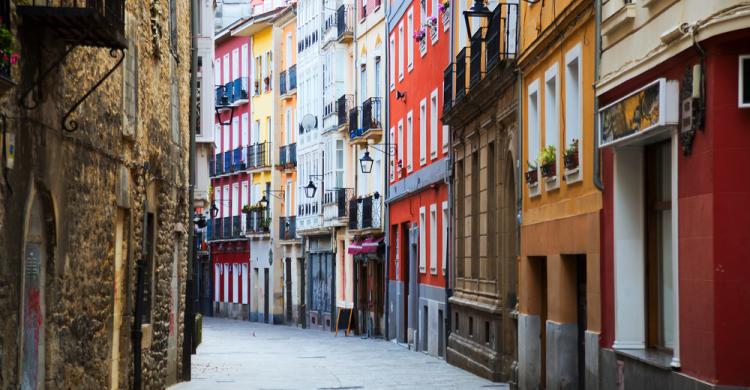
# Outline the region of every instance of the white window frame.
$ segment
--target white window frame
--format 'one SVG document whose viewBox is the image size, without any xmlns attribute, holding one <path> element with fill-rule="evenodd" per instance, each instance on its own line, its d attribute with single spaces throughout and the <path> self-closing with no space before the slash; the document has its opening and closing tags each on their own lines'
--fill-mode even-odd
<svg viewBox="0 0 750 390">
<path fill-rule="evenodd" d="M 436 275 L 437 273 L 437 243 L 438 231 L 437 226 L 438 224 L 437 205 L 438 204 L 434 203 L 430 205 L 429 234 L 430 251 L 429 256 L 429 267 L 431 274 Z"/>
<path fill-rule="evenodd" d="M 404 152 L 406 149 L 406 145 L 404 139 L 404 120 L 400 119 L 397 124 L 397 130 L 398 128 L 397 137 L 397 141 L 396 143 L 398 159 L 396 169 L 398 169 L 400 175 L 400 169 L 398 166 L 399 162 L 403 168 L 405 165 Z"/>
<path fill-rule="evenodd" d="M 223 56 L 223 77 L 221 85 L 222 84 L 223 85 L 227 84 L 227 83 L 232 80 L 228 80 L 230 77 L 230 55 L 231 54 L 227 53 Z"/>
<path fill-rule="evenodd" d="M 439 101 L 438 92 L 437 88 L 432 91 L 430 95 L 430 105 L 429 109 L 430 127 L 430 155 L 433 160 L 438 157 L 438 120 Z"/>
<path fill-rule="evenodd" d="M 390 155 L 391 165 L 390 169 L 389 178 L 390 182 L 394 182 L 396 176 L 395 172 L 397 168 L 397 164 L 396 157 L 395 153 Z M 390 139 L 391 144 L 395 145 L 395 147 L 398 151 L 399 147 L 396 138 L 395 127 L 391 127 L 389 131 Z"/>
<path fill-rule="evenodd" d="M 436 18 L 436 24 L 434 30 L 430 29 L 431 40 L 431 44 L 434 46 L 437 42 L 439 38 L 439 27 L 441 16 L 440 18 L 438 7 L 438 0 L 431 0 L 431 16 Z"/>
<path fill-rule="evenodd" d="M 420 166 L 424 166 L 427 161 L 427 150 L 426 152 L 427 144 L 427 126 L 428 122 L 427 103 L 427 99 L 423 98 L 420 102 L 419 117 L 419 148 Z"/>
<path fill-rule="evenodd" d="M 443 275 L 446 275 L 447 266 L 448 258 L 448 248 L 450 239 L 448 230 L 449 224 L 448 201 L 442 201 L 442 213 L 441 217 L 442 219 L 441 223 L 442 239 L 441 241 L 442 245 L 442 261 L 441 266 Z"/>
<path fill-rule="evenodd" d="M 407 55 L 408 59 L 407 66 L 408 71 L 411 72 L 414 66 L 414 41 L 413 37 L 414 33 L 414 26 L 413 7 L 410 7 L 407 12 L 407 34 L 406 38 L 408 42 L 408 46 Z"/>
<path fill-rule="evenodd" d="M 240 198 L 239 199 L 240 193 L 239 182 L 233 182 L 231 189 L 231 216 L 234 217 L 239 215 L 239 207 L 238 207 L 241 202 L 239 202 Z"/>
<path fill-rule="evenodd" d="M 745 55 L 740 55 L 738 61 L 738 69 L 739 73 L 738 78 L 738 108 L 750 108 L 750 100 L 746 101 L 743 101 L 743 95 L 747 92 L 743 90 L 744 80 L 744 60 L 750 60 L 750 54 Z"/>
<path fill-rule="evenodd" d="M 239 264 L 233 262 L 232 267 L 232 287 L 233 285 L 232 294 L 232 303 L 239 303 L 239 268 L 240 270 Z"/>
<path fill-rule="evenodd" d="M 404 60 L 405 62 L 404 53 L 404 24 L 402 20 L 398 25 L 398 80 L 402 81 L 404 77 Z"/>
<path fill-rule="evenodd" d="M 249 141 L 249 118 L 248 113 L 243 113 L 241 117 L 241 135 L 240 146 L 243 146 L 248 145 Z"/>
<path fill-rule="evenodd" d="M 241 77 L 247 78 L 248 76 L 248 72 L 249 48 L 248 44 L 243 44 L 241 47 L 241 66 L 240 64 L 241 70 Z"/>
<path fill-rule="evenodd" d="M 419 233 L 419 269 L 420 273 L 426 273 L 426 263 L 427 259 L 426 252 L 426 211 L 424 206 L 419 207 L 419 227 L 418 225 Z"/>
<path fill-rule="evenodd" d="M 235 80 L 240 77 L 240 49 L 238 48 L 234 48 L 231 53 L 232 59 L 232 69 L 231 71 L 232 75 L 232 79 L 231 81 Z"/>
<path fill-rule="evenodd" d="M 411 172 L 413 169 L 413 135 L 413 111 L 409 111 L 407 114 L 407 120 L 406 127 L 407 125 L 406 146 L 406 157 L 407 161 L 406 164 L 407 172 Z"/>
<path fill-rule="evenodd" d="M 582 163 L 583 137 L 583 123 L 582 80 L 582 67 L 581 44 L 579 43 L 566 53 L 565 59 L 565 142 L 563 146 L 564 150 L 571 144 L 573 139 L 577 139 L 579 151 L 578 162 L 578 167 L 576 172 L 566 173 L 566 184 L 581 180 Z M 575 62 L 577 66 L 575 75 L 571 73 L 570 66 Z M 576 90 L 578 96 L 575 96 L 573 86 Z M 574 75 L 577 79 L 577 83 L 573 81 Z"/>
<path fill-rule="evenodd" d="M 390 89 L 392 92 L 395 88 L 396 74 L 396 60 L 395 37 L 395 33 L 391 33 L 389 41 L 389 48 L 390 58 L 389 63 L 390 67 L 389 72 L 389 83 Z"/>
<path fill-rule="evenodd" d="M 560 161 L 561 154 L 560 149 L 560 85 L 558 65 L 556 62 L 545 71 L 544 96 L 544 147 L 551 145 L 555 147 L 556 151 L 555 162 L 557 175 L 551 178 L 547 178 L 545 188 L 548 191 L 558 188 L 559 183 Z M 550 94 L 550 83 L 554 84 L 554 91 Z"/>
<path fill-rule="evenodd" d="M 523 164 L 527 164 L 530 160 L 537 166 L 536 160 L 541 150 L 541 137 L 540 124 L 541 112 L 540 101 L 539 80 L 536 79 L 527 86 L 527 127 L 526 160 Z M 529 193 L 530 196 L 535 196 L 539 194 L 539 189 L 537 184 Z M 530 167 L 526 165 L 526 172 Z"/>
<path fill-rule="evenodd" d="M 231 142 L 233 143 L 234 147 L 229 149 L 233 151 L 238 147 L 239 147 L 240 141 L 239 139 L 240 135 L 240 123 L 239 118 L 235 116 L 235 117 L 232 118 L 232 138 Z"/>
</svg>

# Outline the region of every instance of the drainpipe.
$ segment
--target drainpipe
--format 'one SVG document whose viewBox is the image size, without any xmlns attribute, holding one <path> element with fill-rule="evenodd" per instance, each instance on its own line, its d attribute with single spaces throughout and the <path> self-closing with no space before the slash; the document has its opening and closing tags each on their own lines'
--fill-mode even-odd
<svg viewBox="0 0 750 390">
<path fill-rule="evenodd" d="M 390 46 L 384 51 L 385 55 L 384 68 L 387 70 L 384 75 L 386 82 L 386 92 L 384 100 L 385 126 L 384 130 L 385 134 L 384 156 L 386 157 L 383 192 L 384 235 L 388 238 L 386 243 L 384 257 L 384 284 L 385 288 L 384 307 L 384 320 L 385 324 L 384 331 L 384 339 L 389 341 L 389 284 L 390 262 L 390 251 L 389 249 L 391 244 L 390 229 L 389 206 L 387 202 L 389 198 L 389 183 L 388 179 L 390 174 L 391 149 L 390 130 L 390 119 L 389 115 L 390 101 L 390 91 L 389 87 L 390 83 L 389 77 L 390 73 L 387 69 L 390 63 Z M 390 1 L 385 1 L 384 18 L 384 22 L 386 26 L 386 36 L 389 36 Z"/>
<path fill-rule="evenodd" d="M 600 75 L 601 51 L 601 1 L 595 0 L 595 65 L 595 69 L 594 90 L 595 94 L 594 99 L 594 144 L 593 157 L 594 161 L 593 178 L 593 183 L 598 190 L 603 191 L 604 187 L 601 177 L 601 171 L 598 133 L 599 123 L 598 109 L 599 109 L 598 99 L 596 95 L 596 84 L 598 83 Z"/>
<path fill-rule="evenodd" d="M 193 266 L 195 252 L 193 216 L 195 215 L 194 200 L 194 189 L 196 177 L 195 166 L 195 134 L 197 98 L 196 94 L 197 86 L 197 38 L 198 24 L 197 11 L 200 6 L 200 0 L 191 0 L 190 21 L 191 48 L 190 79 L 189 132 L 190 136 L 189 147 L 189 159 L 188 164 L 189 170 L 188 203 L 189 201 L 188 228 L 187 269 L 185 291 L 184 322 L 184 331 L 182 357 L 182 380 L 191 381 L 191 355 L 194 351 L 193 334 L 195 323 Z"/>
</svg>

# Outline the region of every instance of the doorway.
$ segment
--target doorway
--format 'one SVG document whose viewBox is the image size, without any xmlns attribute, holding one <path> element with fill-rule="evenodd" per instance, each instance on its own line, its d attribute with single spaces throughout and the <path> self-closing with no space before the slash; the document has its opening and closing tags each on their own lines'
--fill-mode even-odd
<svg viewBox="0 0 750 390">
<path fill-rule="evenodd" d="M 429 352 L 429 314 L 428 305 L 423 306 L 423 311 L 422 326 L 420 338 L 422 342 L 421 343 L 421 350 L 424 352 Z"/>
<path fill-rule="evenodd" d="M 530 306 L 529 310 L 530 314 L 539 314 L 539 349 L 540 353 L 538 362 L 540 367 L 539 376 L 539 386 L 538 388 L 542 390 L 546 388 L 546 327 L 548 301 L 547 280 L 547 264 L 546 257 L 542 256 L 528 257 L 530 280 Z"/>
<path fill-rule="evenodd" d="M 263 292 L 264 296 L 264 322 L 269 323 L 270 314 L 269 311 L 270 300 L 269 287 L 269 269 L 264 267 L 264 288 Z"/>
<path fill-rule="evenodd" d="M 579 389 L 585 389 L 585 376 L 586 370 L 585 365 L 586 347 L 585 334 L 587 327 L 587 307 L 586 296 L 587 286 L 586 263 L 586 255 L 579 255 L 575 257 L 576 265 L 576 299 L 577 321 L 577 337 L 578 359 L 578 377 Z"/>
<path fill-rule="evenodd" d="M 444 313 L 442 309 L 438 309 L 438 314 L 438 357 L 444 357 L 444 353 L 445 325 Z"/>
<path fill-rule="evenodd" d="M 402 342 L 408 342 L 408 326 L 409 310 L 410 278 L 410 270 L 411 266 L 410 262 L 409 253 L 410 246 L 409 241 L 409 229 L 410 223 L 402 223 L 400 231 L 402 245 L 398 248 L 401 252 L 399 256 L 401 260 L 401 274 L 403 288 L 402 301 L 402 307 L 401 336 Z"/>
<path fill-rule="evenodd" d="M 285 266 L 286 272 L 285 276 L 286 306 L 286 319 L 287 323 L 293 323 L 292 298 L 292 271 L 291 258 L 285 258 Z"/>
<path fill-rule="evenodd" d="M 298 258 L 298 262 L 299 292 L 298 290 L 299 298 L 299 307 L 298 320 L 300 324 L 304 328 L 306 328 L 307 321 L 306 318 L 306 270 L 304 258 Z"/>
</svg>

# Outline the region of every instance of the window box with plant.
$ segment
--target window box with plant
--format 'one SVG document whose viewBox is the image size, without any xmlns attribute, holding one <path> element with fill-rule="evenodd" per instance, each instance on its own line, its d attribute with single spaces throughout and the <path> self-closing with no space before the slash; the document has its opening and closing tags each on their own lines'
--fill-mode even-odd
<svg viewBox="0 0 750 390">
<path fill-rule="evenodd" d="M 556 175 L 556 149 L 554 145 L 549 145 L 543 149 L 538 159 L 538 163 L 541 170 L 542 177 L 546 179 L 553 179 Z"/>
<path fill-rule="evenodd" d="M 571 172 L 576 170 L 579 166 L 579 139 L 573 139 L 567 148 L 564 153 L 564 164 L 566 172 Z"/>
<path fill-rule="evenodd" d="M 420 28 L 419 30 L 415 31 L 413 35 L 414 39 L 418 42 L 422 42 L 426 35 L 426 32 L 424 28 Z"/>
<path fill-rule="evenodd" d="M 15 40 L 10 29 L 1 18 L 0 21 L 0 95 L 14 86 L 11 77 L 11 66 L 17 63 L 19 56 L 15 49 Z"/>
<path fill-rule="evenodd" d="M 265 92 L 266 92 L 270 91 L 271 85 L 271 81 L 270 76 L 267 76 L 263 79 L 265 87 Z"/>
<path fill-rule="evenodd" d="M 527 161 L 528 167 L 527 171 L 525 173 L 525 178 L 528 186 L 533 187 L 537 186 L 538 182 L 538 166 L 531 161 Z"/>
</svg>

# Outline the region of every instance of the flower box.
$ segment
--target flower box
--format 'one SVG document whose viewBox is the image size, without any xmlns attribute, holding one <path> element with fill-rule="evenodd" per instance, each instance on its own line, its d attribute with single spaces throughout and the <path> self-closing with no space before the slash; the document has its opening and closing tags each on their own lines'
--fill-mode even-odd
<svg viewBox="0 0 750 390">
<path fill-rule="evenodd" d="M 556 163 L 557 162 L 553 161 L 546 164 L 540 166 L 542 177 L 546 178 L 546 179 L 555 177 L 556 175 Z"/>
<path fill-rule="evenodd" d="M 538 182 L 538 169 L 534 168 L 525 172 L 525 178 L 528 186 L 535 186 Z"/>
<path fill-rule="evenodd" d="M 574 152 L 576 153 L 569 153 L 564 156 L 564 165 L 566 170 L 571 171 L 579 167 L 579 157 L 578 152 Z"/>
</svg>

